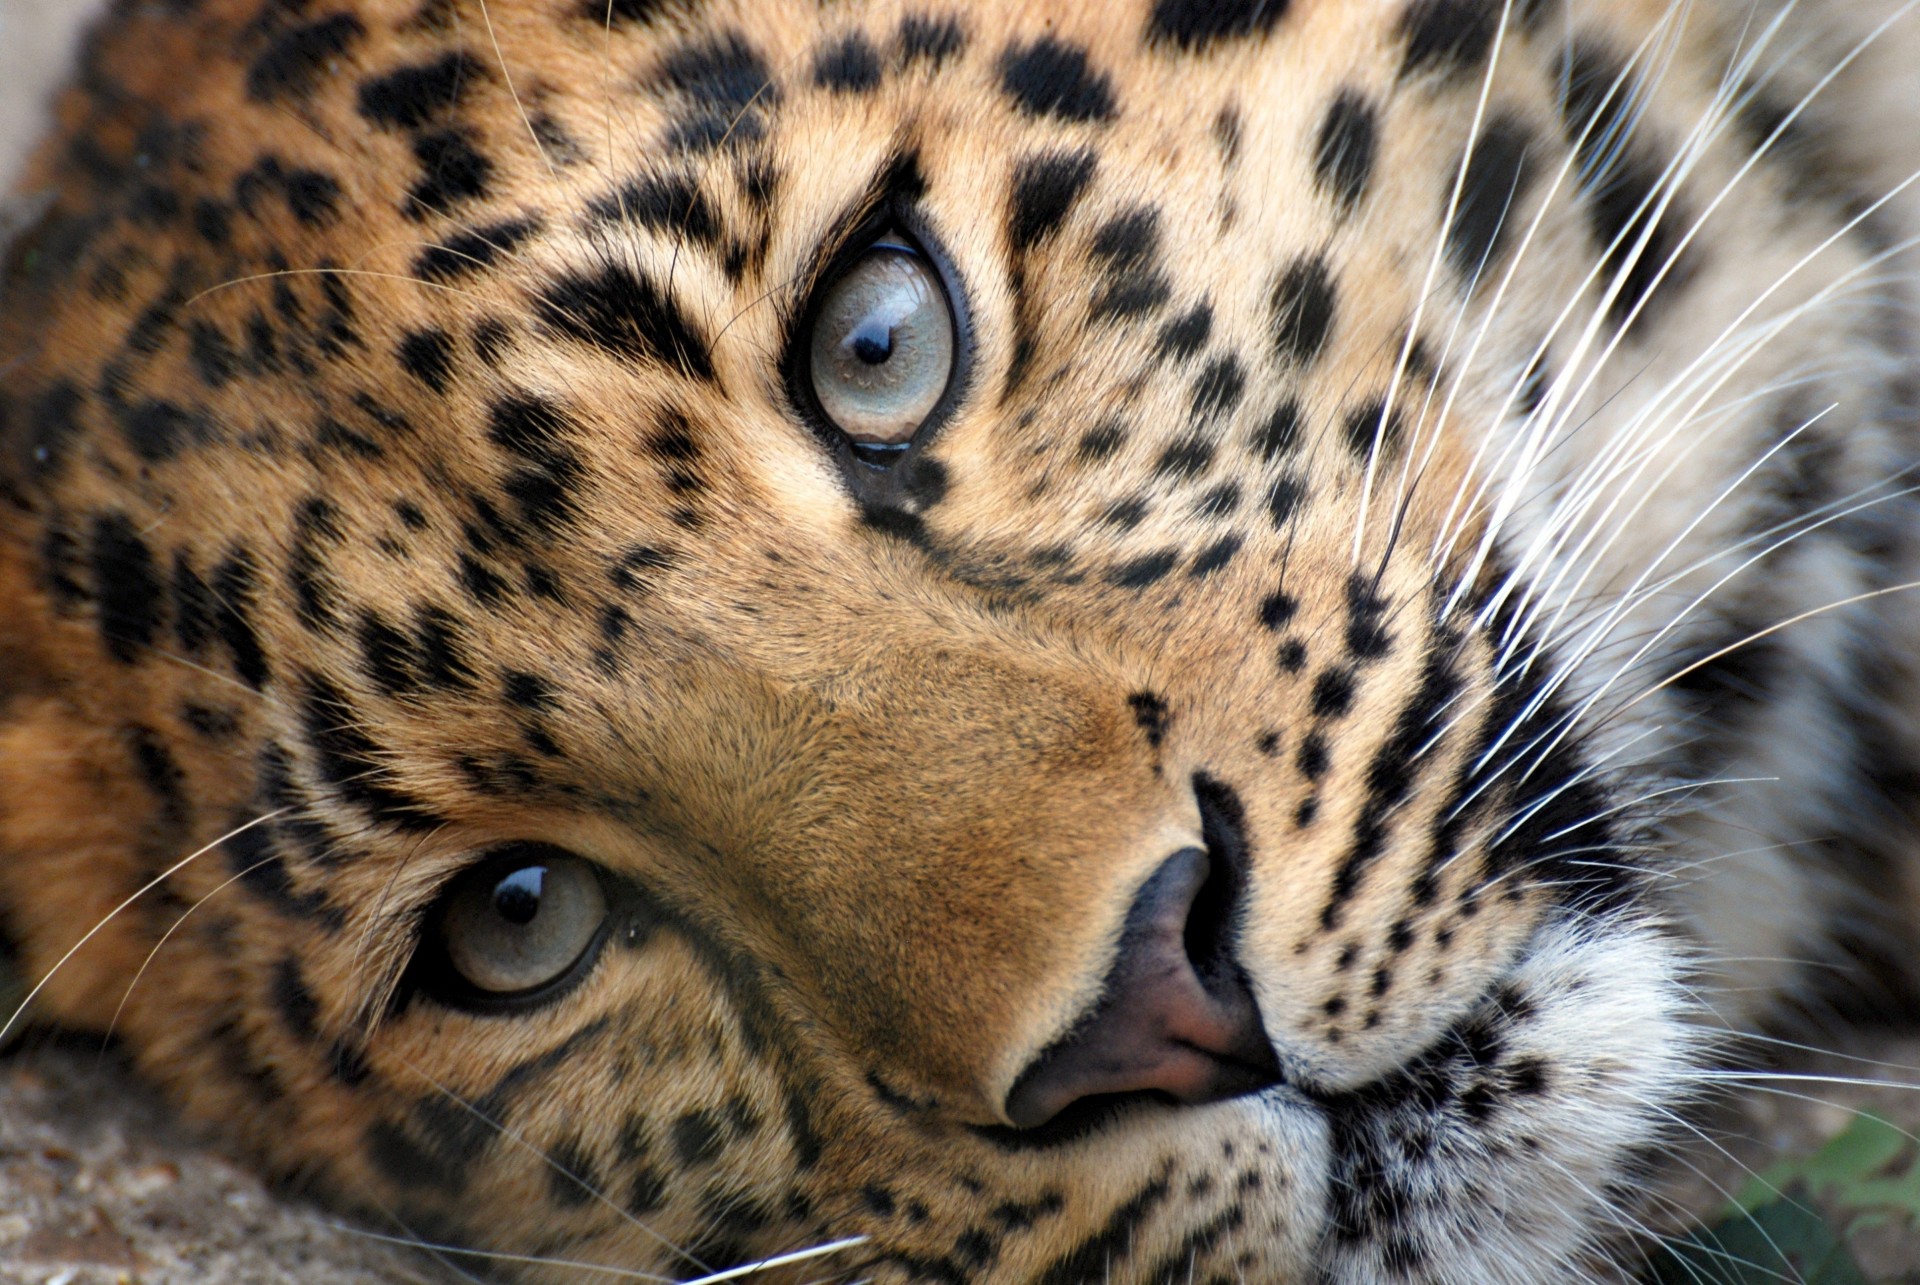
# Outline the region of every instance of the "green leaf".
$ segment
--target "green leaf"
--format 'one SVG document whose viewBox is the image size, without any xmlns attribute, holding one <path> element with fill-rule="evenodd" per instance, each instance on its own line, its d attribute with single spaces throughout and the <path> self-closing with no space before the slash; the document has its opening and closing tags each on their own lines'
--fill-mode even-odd
<svg viewBox="0 0 1920 1285">
<path fill-rule="evenodd" d="M 1738 1210 L 1746 1213 L 1777 1200 L 1781 1192 L 1799 1183 L 1820 1196 L 1830 1195 L 1846 1204 L 1859 1204 L 1847 1197 L 1878 1177 L 1907 1150 L 1910 1140 L 1902 1131 L 1881 1118 L 1863 1113 L 1811 1155 L 1783 1159 L 1748 1181 L 1733 1201 Z"/>
<path fill-rule="evenodd" d="M 1870 1285 L 1831 1227 L 1802 1201 L 1790 1198 L 1777 1200 L 1671 1242 L 1655 1255 L 1643 1280 L 1649 1285 L 1783 1285 Z"/>
</svg>

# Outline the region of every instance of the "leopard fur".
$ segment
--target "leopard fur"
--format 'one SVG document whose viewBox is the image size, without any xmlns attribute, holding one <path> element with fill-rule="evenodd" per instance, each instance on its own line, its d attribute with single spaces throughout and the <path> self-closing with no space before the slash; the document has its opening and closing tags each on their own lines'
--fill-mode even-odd
<svg viewBox="0 0 1920 1285">
<path fill-rule="evenodd" d="M 0 280 L 0 912 L 46 1021 L 121 1035 L 145 1073 L 269 1170 L 488 1271 L 562 1281 L 594 1265 L 681 1279 L 823 1245 L 838 1249 L 767 1279 L 981 1282 L 1532 1282 L 1606 1270 L 1658 1158 L 1734 1033 L 1789 1011 L 1900 1012 L 1910 1001 L 1916 783 L 1914 468 L 1920 463 L 1911 305 L 1918 21 L 1890 2 L 1355 0 L 120 0 L 96 31 L 18 192 L 33 211 Z M 1135 1092 L 1035 1125 L 1008 1106 L 1026 1076 L 1117 1004 L 1133 909 L 1173 852 L 1204 854 L 1222 950 L 1270 1047 L 1259 1085 L 1187 1105 Z M 916 239 L 951 297 L 959 345 L 942 410 L 888 468 L 872 466 L 795 394 L 791 357 L 818 294 L 883 223 Z M 578 855 L 620 894 L 591 957 L 560 993 L 505 1007 L 449 1002 L 423 970 L 435 903 L 499 844 L 537 841 Z"/>
</svg>

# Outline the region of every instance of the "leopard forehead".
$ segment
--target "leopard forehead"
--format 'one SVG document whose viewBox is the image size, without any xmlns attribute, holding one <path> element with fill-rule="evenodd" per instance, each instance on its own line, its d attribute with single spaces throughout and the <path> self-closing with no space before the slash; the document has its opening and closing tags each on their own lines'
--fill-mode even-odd
<svg viewBox="0 0 1920 1285">
<path fill-rule="evenodd" d="M 683 1275 L 854 1236 L 854 1273 L 887 1280 L 1304 1279 L 1312 1262 L 1353 1281 L 1448 1272 L 1449 1237 L 1498 1239 L 1467 1192 L 1539 1188 L 1543 1253 L 1581 1253 L 1579 1213 L 1627 1178 L 1686 1050 L 1673 962 L 1626 856 L 1611 798 L 1506 586 L 1476 431 L 1567 403 L 1615 414 L 1618 384 L 1563 389 L 1561 311 L 1651 355 L 1732 266 L 1681 234 L 1748 140 L 1702 144 L 1694 187 L 1661 182 L 1717 70 L 1640 85 L 1645 35 L 1663 6 L 1216 0 L 1055 3 L 185 0 L 120 6 L 95 40 L 27 184 L 48 206 L 10 251 L 0 365 L 1 586 L 49 623 L 23 640 L 8 746 L 57 745 L 68 767 L 19 769 L 0 800 L 60 779 L 72 830 L 11 847 L 101 851 L 101 876 L 21 936 L 34 959 L 165 871 L 164 893 L 115 926 L 49 990 L 67 1020 L 103 1022 L 156 940 L 169 988 L 117 1015 L 146 1066 L 270 1161 L 438 1242 Z M 1240 849 L 1238 958 L 1282 1058 L 1276 1092 L 1185 1112 L 1134 1103 L 1121 1126 L 1041 1141 L 1006 1127 L 1010 1086 L 1097 1003 L 1135 894 L 1175 851 Z M 561 844 L 635 886 L 590 977 L 549 1006 L 508 1015 L 438 1007 L 409 971 L 430 904 L 478 853 L 517 839 Z M 961 356 L 937 420 L 885 474 L 870 471 L 796 395 L 791 358 L 821 288 L 880 228 L 906 232 L 954 302 Z M 1789 257 L 1841 216 L 1824 208 L 1777 247 Z M 19 872 L 0 904 L 40 905 Z"/>
</svg>

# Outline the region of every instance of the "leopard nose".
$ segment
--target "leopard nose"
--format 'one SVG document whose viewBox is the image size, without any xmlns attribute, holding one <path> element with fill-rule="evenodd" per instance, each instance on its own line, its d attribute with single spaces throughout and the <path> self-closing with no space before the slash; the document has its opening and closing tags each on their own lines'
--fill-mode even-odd
<svg viewBox="0 0 1920 1285">
<path fill-rule="evenodd" d="M 1004 1106 L 1008 1118 L 1021 1129 L 1043 1125 L 1077 1102 L 1108 1095 L 1145 1092 L 1188 1104 L 1213 1102 L 1277 1084 L 1280 1071 L 1251 992 L 1231 953 L 1231 918 L 1235 908 L 1237 874 L 1199 848 L 1186 848 L 1166 859 L 1137 893 L 1124 923 L 1118 951 L 1099 999 L 1067 1034 L 1044 1050 L 1016 1080 Z"/>
</svg>

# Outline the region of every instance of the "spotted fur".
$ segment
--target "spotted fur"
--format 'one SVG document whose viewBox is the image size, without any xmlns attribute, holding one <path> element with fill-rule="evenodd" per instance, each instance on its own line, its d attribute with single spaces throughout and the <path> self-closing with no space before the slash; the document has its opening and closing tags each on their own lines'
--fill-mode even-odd
<svg viewBox="0 0 1920 1285">
<path fill-rule="evenodd" d="M 6 251 L 0 311 L 0 910 L 47 1018 L 122 1033 L 144 1070 L 255 1157 L 407 1235 L 511 1256 L 530 1280 L 588 1262 L 679 1278 L 844 1240 L 805 1277 L 900 1282 L 1533 1282 L 1598 1269 L 1717 1046 L 1706 1032 L 1786 1006 L 1904 1004 L 1914 905 L 1913 469 L 1920 461 L 1909 274 L 1916 25 L 1886 3 L 1604 0 L 1133 0 L 1101 5 L 1000 0 L 123 0 L 95 34 L 21 191 L 37 215 Z M 1010 1124 L 1009 1089 L 1099 1001 L 1136 892 L 1171 851 L 1200 845 L 1223 871 L 1228 936 L 1279 1068 L 1262 1089 L 1196 1107 L 1132 1098 L 1031 1130 Z M 962 359 L 941 417 L 883 474 L 805 412 L 783 362 L 816 288 L 882 210 L 941 262 L 963 326 Z M 551 1003 L 499 1013 L 440 1003 L 417 970 L 428 906 L 481 852 L 520 839 L 565 846 L 627 888 L 591 970 Z"/>
</svg>

